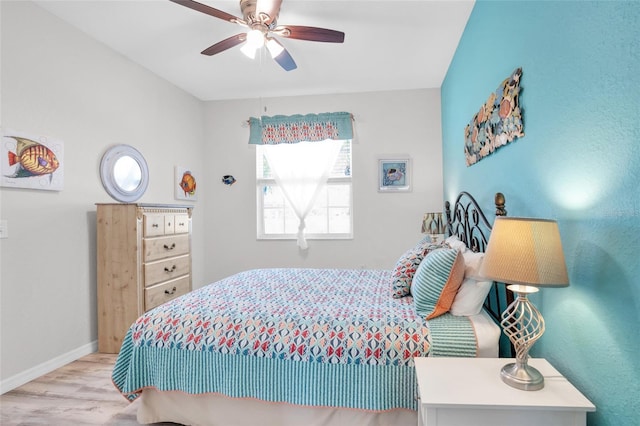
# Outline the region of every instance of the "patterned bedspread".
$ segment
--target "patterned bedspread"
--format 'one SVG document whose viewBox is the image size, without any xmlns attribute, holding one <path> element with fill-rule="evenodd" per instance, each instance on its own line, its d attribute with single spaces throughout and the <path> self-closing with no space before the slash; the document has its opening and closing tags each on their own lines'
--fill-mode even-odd
<svg viewBox="0 0 640 426">
<path fill-rule="evenodd" d="M 413 356 L 475 356 L 476 346 L 474 331 L 469 319 L 446 314 L 427 322 L 416 315 L 411 297 L 396 299 L 391 298 L 390 271 L 376 270 L 300 269 L 260 269 L 242 272 L 199 289 L 147 312 L 132 325 L 125 338 L 113 372 L 114 385 L 129 399 L 134 400 L 147 386 L 162 390 L 178 390 L 193 394 L 214 392 L 234 397 L 247 397 L 305 405 L 346 407 L 376 410 L 399 408 L 416 409 L 416 389 Z"/>
</svg>

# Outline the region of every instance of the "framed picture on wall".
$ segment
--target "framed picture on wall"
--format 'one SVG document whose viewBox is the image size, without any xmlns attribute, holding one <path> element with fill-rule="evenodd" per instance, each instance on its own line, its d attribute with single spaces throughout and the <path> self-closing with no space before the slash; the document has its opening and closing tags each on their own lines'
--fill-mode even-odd
<svg viewBox="0 0 640 426">
<path fill-rule="evenodd" d="M 405 157 L 399 157 L 379 159 L 378 162 L 378 192 L 407 192 L 411 190 L 411 158 L 407 156 Z"/>
<path fill-rule="evenodd" d="M 2 141 L 0 151 L 0 186 L 14 188 L 55 191 L 62 191 L 64 184 L 64 143 L 60 140 L 50 137 L 6 129 L 0 130 Z"/>
<path fill-rule="evenodd" d="M 175 198 L 178 200 L 186 200 L 195 201 L 197 200 L 196 183 L 196 179 L 197 173 L 193 172 L 191 169 L 179 166 L 175 166 L 174 179 L 174 184 Z"/>
</svg>

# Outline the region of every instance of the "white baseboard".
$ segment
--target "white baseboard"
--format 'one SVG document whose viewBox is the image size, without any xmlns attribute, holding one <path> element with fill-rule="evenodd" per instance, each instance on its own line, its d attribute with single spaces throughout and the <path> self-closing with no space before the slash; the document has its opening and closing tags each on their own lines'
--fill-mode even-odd
<svg viewBox="0 0 640 426">
<path fill-rule="evenodd" d="M 3 394 L 41 376 L 89 354 L 96 352 L 98 347 L 97 340 L 45 362 L 18 374 L 1 381 L 0 384 L 0 394 Z"/>
</svg>

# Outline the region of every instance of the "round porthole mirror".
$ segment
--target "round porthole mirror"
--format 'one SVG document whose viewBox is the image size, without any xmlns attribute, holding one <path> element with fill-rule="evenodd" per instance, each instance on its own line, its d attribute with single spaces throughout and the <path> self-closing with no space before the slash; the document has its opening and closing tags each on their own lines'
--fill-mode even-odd
<svg viewBox="0 0 640 426">
<path fill-rule="evenodd" d="M 100 168 L 101 179 L 103 186 L 109 195 L 118 201 L 125 202 L 132 202 L 138 200 L 145 192 L 147 188 L 149 179 L 149 175 L 147 163 L 141 153 L 131 146 L 123 144 L 110 147 L 102 157 Z"/>
</svg>

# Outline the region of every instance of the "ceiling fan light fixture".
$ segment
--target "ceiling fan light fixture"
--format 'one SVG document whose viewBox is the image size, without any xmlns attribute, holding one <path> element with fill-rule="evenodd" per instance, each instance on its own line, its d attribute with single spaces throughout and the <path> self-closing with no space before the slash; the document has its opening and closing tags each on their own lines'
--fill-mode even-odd
<svg viewBox="0 0 640 426">
<path fill-rule="evenodd" d="M 246 33 L 244 45 L 240 49 L 244 55 L 251 59 L 254 59 L 258 50 L 262 48 L 265 44 L 265 36 L 264 32 L 259 29 L 254 28 Z"/>
<path fill-rule="evenodd" d="M 250 43 L 246 42 L 245 43 L 240 49 L 242 53 L 250 59 L 255 59 L 257 49 L 249 44 Z"/>
<path fill-rule="evenodd" d="M 278 56 L 283 52 L 284 48 L 281 44 L 274 39 L 272 38 L 267 38 L 266 46 L 269 51 L 272 58 L 276 58 Z"/>
<path fill-rule="evenodd" d="M 265 43 L 265 37 L 264 33 L 260 30 L 256 29 L 253 29 L 247 32 L 246 40 L 246 44 L 252 47 L 254 50 L 263 47 Z"/>
</svg>

